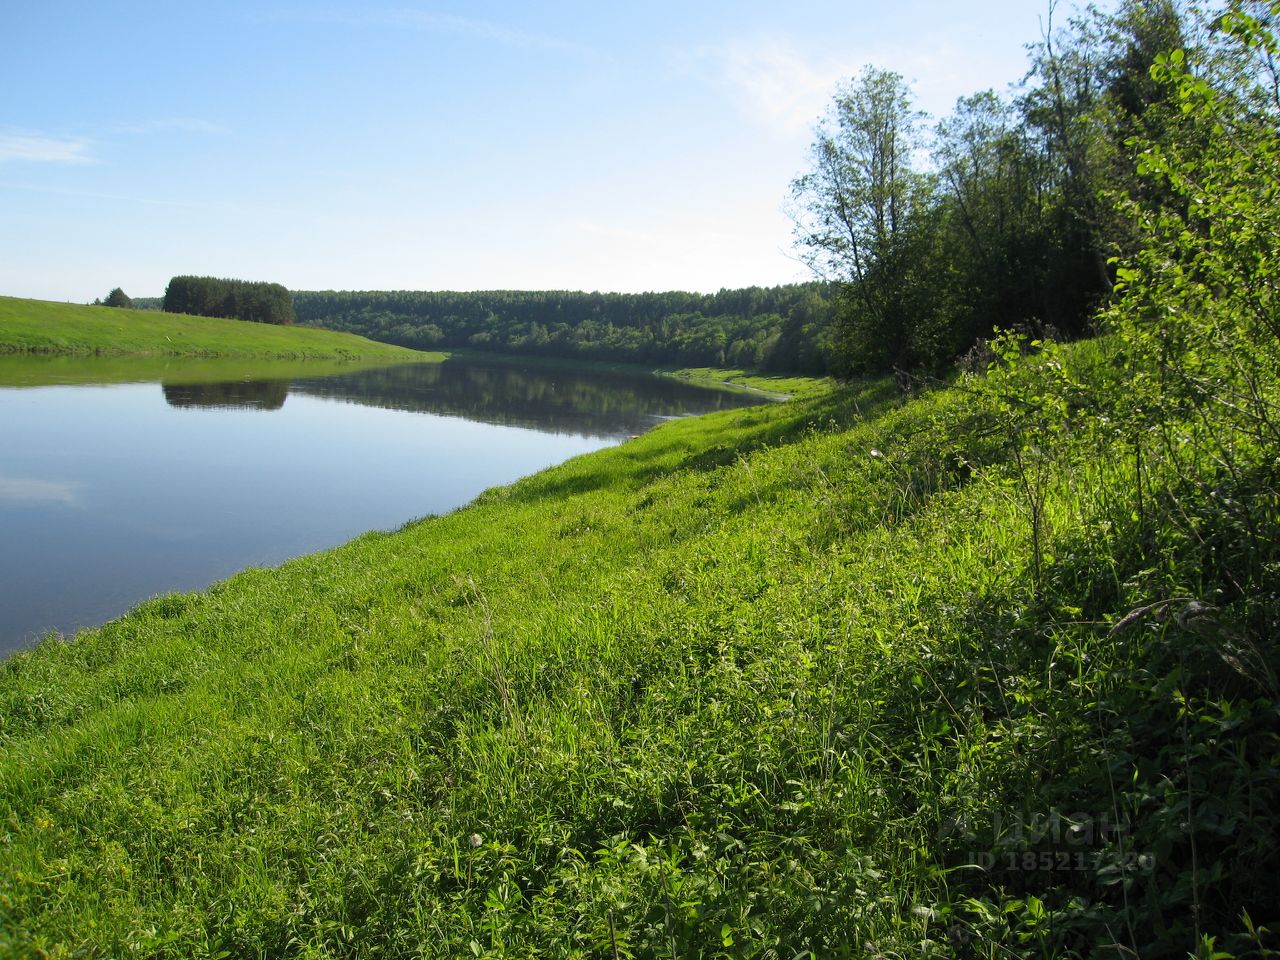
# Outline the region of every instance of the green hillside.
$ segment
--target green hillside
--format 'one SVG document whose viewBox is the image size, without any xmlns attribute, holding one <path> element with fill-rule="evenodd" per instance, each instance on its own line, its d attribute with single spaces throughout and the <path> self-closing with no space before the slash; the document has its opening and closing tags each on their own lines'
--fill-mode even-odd
<svg viewBox="0 0 1280 960">
<path fill-rule="evenodd" d="M 1110 942 L 1142 956 L 1186 956 L 1203 935 L 1242 950 L 1275 937 L 1250 928 L 1276 918 L 1265 880 L 1279 868 L 1274 568 L 1280 555 L 1274 458 L 1237 429 L 1228 467 L 1203 436 L 1168 452 L 1108 426 L 1130 398 L 1121 339 L 998 357 L 993 372 L 904 402 L 890 382 L 816 392 L 794 401 L 669 423 L 640 438 L 487 493 L 467 508 L 269 570 L 250 570 L 201 594 L 164 596 L 70 642 L 53 639 L 0 665 L 0 954 L 60 956 L 981 956 L 1062 956 Z"/>
<path fill-rule="evenodd" d="M 138 310 L 0 297 L 0 353 L 26 353 L 307 359 L 428 360 L 440 356 L 374 342 L 357 336 L 329 331 Z"/>
</svg>

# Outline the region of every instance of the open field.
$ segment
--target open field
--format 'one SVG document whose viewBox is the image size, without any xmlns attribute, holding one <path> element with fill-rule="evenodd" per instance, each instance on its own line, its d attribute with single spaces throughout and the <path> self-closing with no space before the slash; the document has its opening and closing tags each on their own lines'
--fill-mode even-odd
<svg viewBox="0 0 1280 960">
<path fill-rule="evenodd" d="M 226 357 L 230 358 L 425 361 L 444 358 L 442 354 L 430 354 L 379 343 L 352 335 L 314 329 L 164 313 L 0 297 L 0 354 L 13 353 Z"/>
</svg>

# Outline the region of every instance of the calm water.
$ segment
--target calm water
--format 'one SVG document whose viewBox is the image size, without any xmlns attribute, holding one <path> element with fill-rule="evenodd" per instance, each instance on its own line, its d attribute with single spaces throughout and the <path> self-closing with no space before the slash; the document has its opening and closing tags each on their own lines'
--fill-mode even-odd
<svg viewBox="0 0 1280 960">
<path fill-rule="evenodd" d="M 31 644 L 50 629 L 66 633 L 113 618 L 153 594 L 200 588 L 248 566 L 274 565 L 297 555 L 337 545 L 367 530 L 396 528 L 411 519 L 456 508 L 483 490 L 639 433 L 666 418 L 759 402 L 750 398 L 657 378 L 491 366 L 455 361 L 316 376 L 325 366 L 0 357 L 0 655 Z"/>
</svg>

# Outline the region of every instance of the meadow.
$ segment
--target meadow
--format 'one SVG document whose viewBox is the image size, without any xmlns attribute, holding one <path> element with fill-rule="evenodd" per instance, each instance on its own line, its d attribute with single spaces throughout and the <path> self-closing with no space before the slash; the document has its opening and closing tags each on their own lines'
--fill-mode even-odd
<svg viewBox="0 0 1280 960">
<path fill-rule="evenodd" d="M 172 356 L 274 359 L 379 360 L 394 361 L 443 359 L 443 355 L 426 353 L 371 341 L 359 336 L 315 329 L 165 313 L 156 311 L 69 304 L 0 296 L 0 353 L 45 354 Z"/>
<path fill-rule="evenodd" d="M 596 362 L 554 357 L 495 354 L 470 350 L 422 351 L 366 339 L 357 335 L 311 327 L 275 325 L 143 310 L 60 303 L 0 296 L 0 386 L 11 386 L 142 381 L 161 378 L 173 382 L 200 382 L 209 378 L 286 378 L 292 376 L 318 376 L 350 369 L 351 363 L 440 362 L 449 357 L 537 368 L 591 369 L 670 376 L 712 387 L 762 393 L 777 398 L 813 389 L 826 382 L 820 379 L 711 368 L 656 368 L 643 364 Z M 233 369 L 227 362 L 240 361 Z"/>
<path fill-rule="evenodd" d="M 903 396 L 890 381 L 810 388 L 792 401 L 667 423 L 644 436 L 486 493 L 468 507 L 271 569 L 251 569 L 203 593 L 155 598 L 120 620 L 11 658 L 0 669 L 0 952 L 18 956 L 203 957 L 684 957 L 1265 955 L 1276 907 L 1265 882 L 1276 870 L 1275 654 L 1256 629 L 1274 615 L 1275 592 L 1231 589 L 1275 565 L 1275 496 L 1265 460 L 1193 485 L 1187 471 L 1215 472 L 1208 455 L 1139 458 L 1095 418 L 1039 419 L 1009 397 L 1063 396 L 1063 408 L 1123 390 L 1110 340 L 997 358 L 990 373 Z M 1247 561 L 1230 547 L 1244 516 L 1264 532 Z"/>
</svg>

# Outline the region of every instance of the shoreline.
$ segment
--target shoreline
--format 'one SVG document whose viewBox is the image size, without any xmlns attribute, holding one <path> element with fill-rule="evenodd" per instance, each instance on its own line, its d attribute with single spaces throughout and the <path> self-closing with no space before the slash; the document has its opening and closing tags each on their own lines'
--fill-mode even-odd
<svg viewBox="0 0 1280 960">
<path fill-rule="evenodd" d="M 194 383 L 257 379 L 284 379 L 333 375 L 353 371 L 401 366 L 373 360 L 280 360 L 141 356 L 137 355 L 95 356 L 65 353 L 55 355 L 41 354 L 0 355 L 0 387 L 18 389 L 39 387 L 141 382 Z M 264 568 L 252 563 L 222 578 L 187 588 L 179 587 L 136 598 L 124 610 L 108 619 L 65 631 L 54 626 L 39 636 L 33 635 L 0 656 L 0 662 L 38 647 L 52 636 L 55 642 L 69 643 L 86 631 L 101 629 L 130 616 L 135 609 L 165 596 L 204 592 L 250 569 L 269 569 L 316 554 L 328 552 L 364 536 L 379 535 L 416 521 L 412 516 L 386 526 L 354 531 L 338 542 L 280 560 L 278 564 Z M 742 376 L 741 371 L 655 371 L 635 367 L 626 372 L 644 376 L 665 376 L 703 388 L 717 389 L 774 402 L 785 398 L 749 385 L 729 383 L 717 377 Z M 471 354 L 445 356 L 439 362 L 486 363 L 494 356 Z M 590 362 L 555 363 L 556 368 L 585 371 L 601 370 L 601 365 Z M 471 498 L 448 512 L 463 509 L 496 488 L 478 489 Z M 500 366 L 523 366 L 523 357 L 502 354 Z M 621 438 L 612 446 L 619 446 L 651 432 L 663 423 L 658 423 L 634 437 Z M 536 472 L 510 482 L 515 483 L 536 476 Z M 683 420 L 697 419 L 699 415 L 671 418 Z M 111 370 L 107 380 L 103 380 L 103 368 Z M 32 374 L 30 364 L 43 368 Z M 544 369 L 551 365 L 533 364 Z"/>
</svg>

